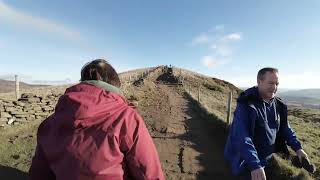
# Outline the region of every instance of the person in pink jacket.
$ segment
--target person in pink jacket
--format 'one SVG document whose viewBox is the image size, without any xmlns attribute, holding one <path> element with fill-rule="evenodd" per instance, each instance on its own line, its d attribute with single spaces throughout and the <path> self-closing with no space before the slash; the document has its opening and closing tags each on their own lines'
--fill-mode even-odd
<svg viewBox="0 0 320 180">
<path fill-rule="evenodd" d="M 125 179 L 146 180 L 163 180 L 164 177 L 157 151 L 150 135 L 142 118 L 137 112 L 133 106 L 131 106 L 121 94 L 119 89 L 120 85 L 119 77 L 113 67 L 103 59 L 98 59 L 86 64 L 81 71 L 81 82 L 67 89 L 64 95 L 61 96 L 52 115 L 42 122 L 38 129 L 37 138 L 37 145 L 36 149 L 29 172 L 29 176 L 30 180 L 121 180 Z"/>
</svg>

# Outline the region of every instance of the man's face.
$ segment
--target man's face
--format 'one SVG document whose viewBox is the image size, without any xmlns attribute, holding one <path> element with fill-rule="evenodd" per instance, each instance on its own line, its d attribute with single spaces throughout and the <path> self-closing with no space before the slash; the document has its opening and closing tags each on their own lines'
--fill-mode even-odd
<svg viewBox="0 0 320 180">
<path fill-rule="evenodd" d="M 259 80 L 258 78 L 258 87 L 260 95 L 264 100 L 268 100 L 272 99 L 275 95 L 277 91 L 278 83 L 279 85 L 278 77 L 278 73 L 270 72 L 266 72 L 264 76 L 263 80 Z"/>
</svg>

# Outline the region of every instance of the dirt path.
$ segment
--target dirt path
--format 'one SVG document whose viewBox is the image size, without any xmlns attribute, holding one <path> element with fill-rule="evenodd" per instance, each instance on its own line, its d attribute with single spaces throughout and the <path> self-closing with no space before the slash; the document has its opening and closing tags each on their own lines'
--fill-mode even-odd
<svg viewBox="0 0 320 180">
<path fill-rule="evenodd" d="M 221 130 L 212 120 L 206 118 L 200 110 L 196 103 L 180 88 L 175 86 L 169 86 L 161 84 L 156 84 L 154 91 L 148 92 L 152 94 L 145 95 L 149 98 L 140 101 L 138 107 L 139 111 L 145 119 L 147 125 L 157 147 L 163 168 L 167 179 L 177 180 L 182 179 L 231 179 L 230 172 L 223 159 L 223 151 L 224 141 Z"/>
<path fill-rule="evenodd" d="M 226 163 L 223 157 L 223 150 L 226 138 L 225 124 L 213 115 L 202 109 L 196 101 L 188 95 L 181 86 L 158 84 L 154 82 L 158 81 L 176 83 L 177 79 L 160 69 L 151 73 L 135 85 L 128 81 L 122 89 L 129 100 L 136 104 L 140 113 L 144 118 L 150 133 L 157 147 L 166 179 L 171 180 L 190 180 L 199 179 L 203 180 L 220 179 L 228 180 L 232 179 L 229 168 Z M 6 128 L 0 128 L 0 171 L 0 180 L 5 179 L 27 179 L 27 174 L 36 145 L 36 134 L 38 126 L 41 120 Z M 318 162 L 317 153 L 317 134 L 314 130 L 316 126 L 311 123 L 302 123 L 304 118 L 309 118 L 309 121 L 313 120 L 313 117 L 302 117 L 298 118 L 291 116 L 291 120 L 298 133 L 298 137 L 304 137 L 303 141 L 307 146 L 315 162 Z M 273 175 L 267 175 L 268 179 L 276 180 L 285 179 L 310 179 L 306 172 L 296 169 L 292 169 L 290 164 L 285 165 L 284 160 L 275 162 Z M 221 103 L 222 100 L 221 93 L 215 94 L 203 93 L 202 99 L 207 98 L 201 102 L 207 105 L 213 105 L 215 111 L 210 111 L 221 117 L 218 113 L 224 113 L 225 108 Z M 42 90 L 39 93 L 55 92 L 56 87 L 52 87 L 52 89 Z M 191 84 L 197 84 L 200 79 L 191 79 Z M 220 87 L 221 83 L 214 83 L 211 87 Z M 307 111 L 298 112 L 299 114 Z M 290 113 L 296 113 L 296 110 Z M 317 175 L 315 179 L 319 179 Z"/>
</svg>

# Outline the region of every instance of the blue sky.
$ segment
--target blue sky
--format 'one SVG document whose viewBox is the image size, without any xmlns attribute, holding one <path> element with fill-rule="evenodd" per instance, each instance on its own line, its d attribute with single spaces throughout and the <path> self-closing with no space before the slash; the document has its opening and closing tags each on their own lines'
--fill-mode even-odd
<svg viewBox="0 0 320 180">
<path fill-rule="evenodd" d="M 83 64 L 95 58 L 106 58 L 120 72 L 137 68 L 170 64 L 229 81 L 240 87 L 256 85 L 256 72 L 261 68 L 267 66 L 277 67 L 280 71 L 280 88 L 320 88 L 320 52 L 319 48 L 320 36 L 320 1 L 316 0 L 301 1 L 297 0 L 276 0 L 272 1 L 254 0 L 223 0 L 219 1 L 171 0 L 103 1 L 105 0 L 89 1 L 82 0 L 77 1 L 67 0 L 63 1 L 33 0 L 0 0 L 0 78 L 12 78 L 14 74 L 19 74 L 22 80 L 29 82 L 49 81 L 57 83 L 69 80 L 75 83 L 80 77 L 80 70 Z"/>
</svg>

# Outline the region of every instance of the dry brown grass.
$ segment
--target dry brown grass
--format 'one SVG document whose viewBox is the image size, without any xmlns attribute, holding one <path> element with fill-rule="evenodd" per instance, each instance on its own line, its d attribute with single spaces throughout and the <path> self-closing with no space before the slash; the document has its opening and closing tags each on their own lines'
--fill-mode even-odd
<svg viewBox="0 0 320 180">
<path fill-rule="evenodd" d="M 203 106 L 211 113 L 215 114 L 219 118 L 226 122 L 227 116 L 227 103 L 230 90 L 233 94 L 232 103 L 232 113 L 235 109 L 236 105 L 236 99 L 241 91 L 240 89 L 229 83 L 224 81 L 203 75 L 186 70 L 175 69 L 174 74 L 178 76 L 181 74 L 184 78 L 184 86 L 187 92 L 190 92 L 191 96 L 198 100 L 198 89 L 200 86 L 200 101 Z"/>
<path fill-rule="evenodd" d="M 233 91 L 233 97 L 232 110 L 234 111 L 236 104 L 236 99 L 241 91 L 233 85 L 226 82 L 186 70 L 181 70 L 181 74 L 184 78 L 184 88 L 188 91 L 190 90 L 192 98 L 197 100 L 198 87 L 200 86 L 201 90 L 200 105 L 207 116 L 218 121 L 223 123 L 226 121 L 228 92 Z M 12 127 L 0 127 L 0 165 L 5 166 L 13 167 L 24 172 L 28 170 L 33 152 L 36 145 L 36 138 L 35 134 L 38 126 L 41 121 L 33 121 L 33 122 Z M 318 170 L 320 167 L 320 129 L 320 111 L 305 109 L 291 109 L 289 119 L 293 128 L 296 132 L 310 158 L 316 165 Z M 276 156 L 276 166 L 279 170 L 277 171 L 279 179 L 320 179 L 319 170 L 312 178 L 306 171 L 292 167 L 291 163 Z M 121 89 L 127 98 L 134 97 L 146 97 L 149 89 L 145 89 L 145 92 L 141 91 L 136 91 L 135 87 L 128 80 L 128 74 L 133 75 L 137 75 L 149 69 L 147 68 L 138 72 L 132 71 L 120 75 L 121 80 L 123 83 Z M 22 90 L 22 92 L 34 92 L 42 94 L 57 93 L 63 93 L 65 89 L 70 86 L 58 86 L 28 90 Z M 161 69 L 159 69 L 150 76 L 149 75 L 147 83 L 152 83 L 161 73 Z M 0 99 L 10 99 L 14 98 L 14 92 L 10 93 L 0 94 Z M 180 75 L 180 69 L 174 69 L 174 74 Z M 155 86 L 151 85 L 147 85 L 147 87 L 154 88 Z M 146 93 L 142 95 L 136 93 Z"/>
</svg>

